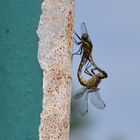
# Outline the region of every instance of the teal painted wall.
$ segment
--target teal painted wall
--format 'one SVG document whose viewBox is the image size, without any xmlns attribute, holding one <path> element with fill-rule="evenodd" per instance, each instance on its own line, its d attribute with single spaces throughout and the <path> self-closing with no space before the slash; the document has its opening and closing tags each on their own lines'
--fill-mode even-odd
<svg viewBox="0 0 140 140">
<path fill-rule="evenodd" d="M 15 0 L 11 1 L 7 0 L 0 0 L 0 140 L 38 140 L 38 128 L 40 119 L 40 115 L 42 102 L 42 72 L 38 63 L 37 56 L 38 38 L 36 33 L 36 29 L 38 24 L 41 12 L 41 0 Z"/>
</svg>

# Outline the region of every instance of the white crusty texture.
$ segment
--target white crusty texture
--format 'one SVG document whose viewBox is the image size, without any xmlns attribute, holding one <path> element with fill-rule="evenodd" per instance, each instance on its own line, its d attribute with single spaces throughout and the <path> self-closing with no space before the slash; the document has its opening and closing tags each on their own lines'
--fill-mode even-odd
<svg viewBox="0 0 140 140">
<path fill-rule="evenodd" d="M 43 71 L 43 98 L 41 118 L 40 122 L 39 131 L 39 140 L 69 140 L 70 115 L 71 92 L 71 74 L 72 70 L 71 61 L 72 36 L 73 30 L 74 0 L 47 0 L 42 3 L 42 15 L 41 15 L 37 33 L 39 37 L 38 60 L 41 67 Z"/>
</svg>

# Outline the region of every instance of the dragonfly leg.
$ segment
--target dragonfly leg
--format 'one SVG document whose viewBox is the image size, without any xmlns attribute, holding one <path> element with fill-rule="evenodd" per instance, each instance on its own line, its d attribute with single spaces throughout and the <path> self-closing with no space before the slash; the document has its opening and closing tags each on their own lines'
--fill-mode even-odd
<svg viewBox="0 0 140 140">
<path fill-rule="evenodd" d="M 75 44 L 79 46 L 81 43 L 82 42 L 78 42 L 73 36 L 73 40 Z"/>
<path fill-rule="evenodd" d="M 87 74 L 93 77 L 95 75 L 95 73 L 93 73 L 93 72 L 91 73 L 91 72 L 89 72 L 89 70 L 88 70 L 91 67 L 90 60 L 86 66 L 85 70 L 84 71 Z M 93 73 L 93 74 L 92 73 Z M 94 74 L 94 75 L 93 74 Z"/>
<path fill-rule="evenodd" d="M 80 41 L 81 40 L 80 36 L 74 31 L 74 33 L 77 37 Z"/>
<path fill-rule="evenodd" d="M 81 46 L 77 52 L 72 54 L 72 59 L 74 55 L 81 55 L 82 53 L 82 49 Z"/>
<path fill-rule="evenodd" d="M 94 76 L 87 70 L 88 71 L 85 71 L 83 72 L 87 74 L 92 77 Z"/>
<path fill-rule="evenodd" d="M 95 72 L 93 72 L 97 69 L 96 68 L 92 68 L 91 71 L 95 76 Z"/>
</svg>

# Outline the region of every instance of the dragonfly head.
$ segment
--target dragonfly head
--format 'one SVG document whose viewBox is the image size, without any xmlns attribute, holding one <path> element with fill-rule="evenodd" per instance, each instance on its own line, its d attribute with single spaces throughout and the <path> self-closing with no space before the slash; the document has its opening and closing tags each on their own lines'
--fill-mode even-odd
<svg viewBox="0 0 140 140">
<path fill-rule="evenodd" d="M 87 33 L 83 33 L 81 38 L 84 40 L 87 40 L 88 38 L 88 34 Z"/>
<path fill-rule="evenodd" d="M 109 77 L 108 76 L 106 72 L 105 71 L 101 71 L 103 72 L 98 73 L 98 77 L 102 79 Z"/>
</svg>

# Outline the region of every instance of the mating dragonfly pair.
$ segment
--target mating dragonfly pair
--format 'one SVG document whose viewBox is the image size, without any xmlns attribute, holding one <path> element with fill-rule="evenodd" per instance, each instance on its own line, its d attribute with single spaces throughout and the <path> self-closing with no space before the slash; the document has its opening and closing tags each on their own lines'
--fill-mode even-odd
<svg viewBox="0 0 140 140">
<path fill-rule="evenodd" d="M 93 46 L 88 33 L 85 23 L 82 23 L 81 26 L 81 37 L 75 32 L 74 32 L 76 37 L 79 39 L 79 43 L 74 37 L 74 43 L 79 46 L 80 44 L 80 47 L 78 51 L 72 55 L 82 55 L 81 61 L 77 72 L 78 79 L 80 83 L 83 87 L 77 91 L 76 91 L 74 96 L 72 98 L 78 105 L 78 112 L 83 116 L 87 114 L 88 110 L 88 103 L 89 93 L 90 95 L 90 100 L 93 105 L 97 108 L 100 109 L 104 109 L 106 105 L 100 96 L 99 92 L 100 88 L 98 88 L 98 86 L 102 79 L 107 78 L 107 73 L 97 66 L 93 59 L 92 54 L 92 50 Z M 82 73 L 84 67 L 85 67 L 84 72 L 86 74 L 90 76 L 90 79 L 87 80 L 83 78 Z M 95 71 L 99 71 L 98 72 L 96 75 Z M 89 70 L 90 68 L 90 72 Z"/>
</svg>

